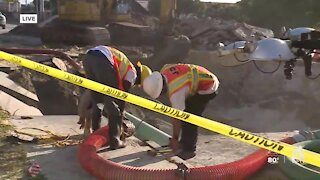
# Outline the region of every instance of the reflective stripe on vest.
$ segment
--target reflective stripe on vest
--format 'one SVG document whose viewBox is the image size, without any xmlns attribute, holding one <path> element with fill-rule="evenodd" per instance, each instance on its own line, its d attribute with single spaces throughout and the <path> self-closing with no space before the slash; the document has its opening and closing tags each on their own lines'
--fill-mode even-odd
<svg viewBox="0 0 320 180">
<path fill-rule="evenodd" d="M 118 50 L 114 48 L 106 46 L 98 46 L 91 49 L 89 50 L 98 50 L 102 52 L 108 59 L 111 63 L 113 65 L 115 65 L 114 61 L 118 61 L 117 62 L 119 68 L 116 70 L 119 71 L 121 80 L 123 80 L 127 73 L 130 69 L 134 69 L 134 67 L 133 65 L 126 56 L 125 54 Z"/>
<path fill-rule="evenodd" d="M 190 95 L 194 95 L 197 92 L 200 81 L 213 81 L 213 74 L 209 72 L 210 71 L 206 72 L 199 71 L 199 66 L 195 65 L 187 64 L 167 64 L 161 69 L 161 73 L 165 75 L 167 77 L 168 81 L 168 90 L 169 96 L 170 96 L 182 88 L 186 85 L 188 85 L 190 89 Z M 188 68 L 186 69 L 182 69 L 185 71 L 183 72 L 177 72 L 175 73 L 174 71 L 182 68 Z M 185 73 L 183 74 L 180 73 Z"/>
<path fill-rule="evenodd" d="M 114 60 L 118 61 L 119 69 L 121 77 L 122 81 L 123 80 L 127 73 L 130 69 L 134 69 L 134 66 L 133 65 L 129 60 L 125 54 L 118 50 L 110 47 L 109 48 L 113 55 Z"/>
</svg>

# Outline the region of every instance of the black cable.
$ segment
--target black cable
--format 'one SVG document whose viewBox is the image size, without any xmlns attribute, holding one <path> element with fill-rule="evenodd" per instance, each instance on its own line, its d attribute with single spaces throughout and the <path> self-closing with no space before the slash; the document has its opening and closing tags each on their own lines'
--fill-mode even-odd
<svg viewBox="0 0 320 180">
<path fill-rule="evenodd" d="M 249 59 L 245 60 L 241 60 L 237 57 L 236 53 L 233 53 L 235 59 L 239 62 L 247 62 L 251 60 Z"/>
<path fill-rule="evenodd" d="M 253 62 L 258 71 L 263 72 L 261 73 L 266 73 L 270 74 L 275 72 L 279 70 L 281 64 L 281 60 L 275 70 L 267 72 L 268 71 L 264 71 L 257 65 L 255 60 L 253 60 Z"/>
<path fill-rule="evenodd" d="M 249 59 L 245 60 L 241 60 L 237 57 L 236 53 L 233 53 L 234 58 L 239 62 L 247 62 L 251 60 Z M 234 43 L 233 48 L 234 50 L 236 47 L 235 48 L 236 44 L 236 43 Z"/>
</svg>

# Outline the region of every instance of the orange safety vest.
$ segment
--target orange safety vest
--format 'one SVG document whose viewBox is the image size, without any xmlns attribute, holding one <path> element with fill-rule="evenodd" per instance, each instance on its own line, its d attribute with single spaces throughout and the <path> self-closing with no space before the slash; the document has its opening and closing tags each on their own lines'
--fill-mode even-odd
<svg viewBox="0 0 320 180">
<path fill-rule="evenodd" d="M 95 50 L 99 50 L 104 54 L 111 54 L 107 52 L 109 51 L 111 52 L 114 66 L 117 72 L 117 77 L 119 84 L 119 88 L 120 90 L 124 90 L 123 85 L 123 83 L 122 83 L 129 70 L 135 70 L 135 69 L 134 65 L 130 62 L 126 55 L 120 51 L 114 48 L 107 46 L 99 46 L 98 48 L 94 48 Z"/>
<path fill-rule="evenodd" d="M 214 75 L 211 72 L 204 68 L 200 66 L 189 64 L 167 64 L 161 69 L 161 73 L 167 78 L 168 88 L 168 93 L 170 98 L 172 94 L 173 94 L 181 89 L 187 85 L 188 86 L 190 91 L 189 93 L 190 95 L 194 95 L 197 91 L 210 89 L 209 88 L 214 84 L 214 78 L 213 80 Z"/>
<path fill-rule="evenodd" d="M 130 62 L 126 55 L 120 51 L 114 48 L 110 47 L 108 48 L 111 50 L 113 57 L 114 60 L 117 61 L 117 62 L 119 69 L 121 80 L 123 80 L 127 74 L 129 70 L 135 70 L 135 69 L 134 65 Z"/>
</svg>

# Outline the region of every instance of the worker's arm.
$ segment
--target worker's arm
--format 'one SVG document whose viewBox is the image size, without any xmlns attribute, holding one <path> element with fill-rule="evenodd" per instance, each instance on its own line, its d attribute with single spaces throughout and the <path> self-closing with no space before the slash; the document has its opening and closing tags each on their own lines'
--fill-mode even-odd
<svg viewBox="0 0 320 180">
<path fill-rule="evenodd" d="M 132 86 L 132 83 L 128 81 L 124 80 L 123 83 L 124 91 L 127 92 L 129 91 Z M 119 100 L 118 101 L 118 106 L 120 110 L 121 113 L 125 112 L 124 111 L 125 105 L 125 101 Z"/>
<path fill-rule="evenodd" d="M 137 77 L 136 72 L 132 70 L 129 70 L 122 83 L 123 83 L 123 87 L 125 92 L 129 92 L 129 91 L 134 84 L 135 80 Z M 119 101 L 118 105 L 121 113 L 123 113 L 125 106 L 125 102 L 120 100 Z"/>
<path fill-rule="evenodd" d="M 137 74 L 135 70 L 130 69 L 127 73 L 126 76 L 125 76 L 123 81 L 124 91 L 129 92 L 130 88 L 134 86 L 137 76 Z"/>
<path fill-rule="evenodd" d="M 186 90 L 187 92 L 188 88 L 184 88 L 180 90 L 171 95 L 170 99 L 172 107 L 179 110 L 185 110 Z M 172 126 L 173 129 L 171 142 L 170 142 L 173 149 L 178 149 L 178 144 L 181 128 L 181 121 L 173 118 L 172 121 Z"/>
</svg>

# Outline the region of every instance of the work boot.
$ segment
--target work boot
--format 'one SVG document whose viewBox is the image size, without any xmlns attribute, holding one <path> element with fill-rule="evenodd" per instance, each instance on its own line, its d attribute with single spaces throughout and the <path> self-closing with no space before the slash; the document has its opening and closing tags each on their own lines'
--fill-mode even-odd
<svg viewBox="0 0 320 180">
<path fill-rule="evenodd" d="M 193 151 L 181 151 L 181 152 L 177 154 L 177 156 L 184 160 L 190 159 L 194 157 L 195 157 L 196 153 Z"/>
<path fill-rule="evenodd" d="M 118 140 L 118 138 L 116 139 L 114 138 L 110 140 L 110 150 L 114 150 L 126 147 L 126 145 L 125 141 L 120 140 L 120 137 Z"/>
<path fill-rule="evenodd" d="M 120 116 L 111 116 L 110 114 L 109 119 L 109 129 L 110 145 L 110 149 L 113 150 L 121 148 L 124 148 L 126 146 L 124 141 L 120 140 L 121 130 L 121 126 L 122 120 L 121 122 L 122 117 Z"/>
</svg>

